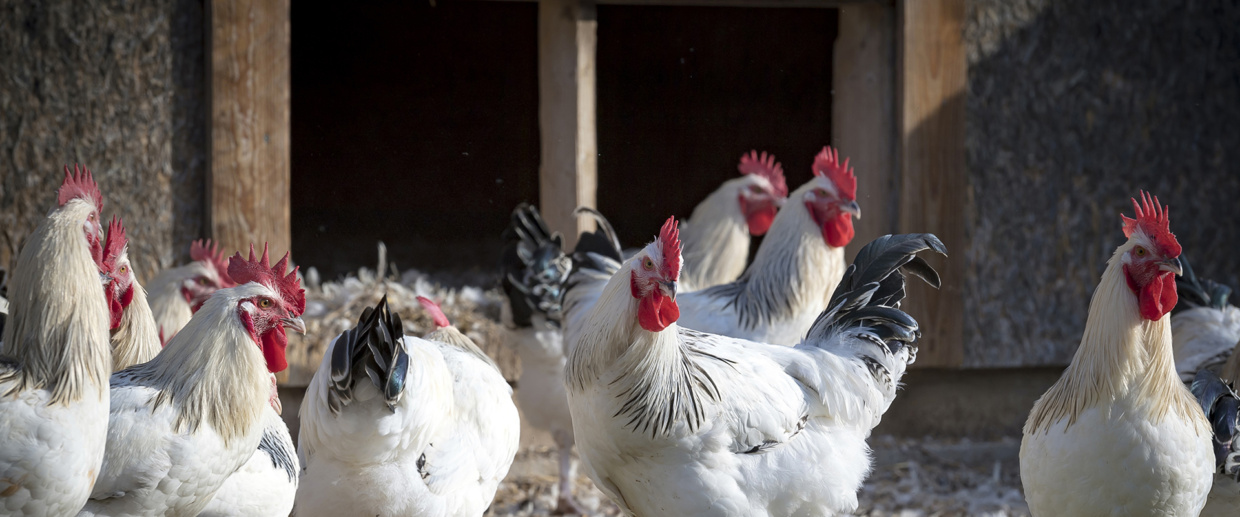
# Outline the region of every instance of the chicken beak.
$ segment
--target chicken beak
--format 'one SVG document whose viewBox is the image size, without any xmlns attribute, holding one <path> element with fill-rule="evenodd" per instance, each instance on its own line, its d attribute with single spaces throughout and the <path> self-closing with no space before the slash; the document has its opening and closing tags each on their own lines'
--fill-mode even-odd
<svg viewBox="0 0 1240 517">
<path fill-rule="evenodd" d="M 673 301 L 675 301 L 677 288 L 677 282 L 671 281 L 659 281 L 659 285 L 661 290 L 665 296 L 669 297 Z"/>
<path fill-rule="evenodd" d="M 861 217 L 861 210 L 857 202 L 855 200 L 847 203 L 840 204 L 839 209 L 844 212 L 853 215 L 858 221 Z"/>
<path fill-rule="evenodd" d="M 306 332 L 305 322 L 299 317 L 293 317 L 291 318 L 282 318 L 280 320 L 284 327 L 288 329 L 304 335 Z"/>
<path fill-rule="evenodd" d="M 106 287 L 113 279 L 109 274 L 100 272 L 100 277 L 101 285 Z"/>
<path fill-rule="evenodd" d="M 1171 272 L 1178 276 L 1182 276 L 1183 270 L 1180 260 L 1179 261 L 1178 257 L 1165 260 L 1159 263 L 1159 270 L 1164 271 Z"/>
</svg>

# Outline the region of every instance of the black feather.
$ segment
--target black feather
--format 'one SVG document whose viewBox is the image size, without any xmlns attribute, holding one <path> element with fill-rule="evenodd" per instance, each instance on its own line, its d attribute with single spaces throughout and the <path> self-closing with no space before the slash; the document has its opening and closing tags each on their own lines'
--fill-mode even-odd
<svg viewBox="0 0 1240 517">
<path fill-rule="evenodd" d="M 331 363 L 332 381 L 329 393 L 329 408 L 337 414 L 353 400 L 352 392 L 359 380 L 366 379 L 383 394 L 389 409 L 393 409 L 402 396 L 409 363 L 409 358 L 403 346 L 403 324 L 398 315 L 391 313 L 385 295 L 374 308 L 367 307 L 363 312 L 357 326 L 344 332 L 337 341 L 333 350 Z"/>
<path fill-rule="evenodd" d="M 535 207 L 523 202 L 515 208 L 504 236 L 509 241 L 501 258 L 501 288 L 508 299 L 514 325 L 527 327 L 533 324 L 533 316 L 540 313 L 553 322 L 559 319 L 561 291 L 572 263 L 562 249 L 562 238 L 557 234 L 552 234 Z"/>
<path fill-rule="evenodd" d="M 1200 370 L 1196 375 L 1191 385 L 1190 389 L 1203 409 L 1212 428 L 1214 437 L 1213 443 L 1217 469 L 1235 477 L 1237 472 L 1227 472 L 1228 458 L 1234 454 L 1240 442 L 1237 442 L 1240 411 L 1240 400 L 1233 388 L 1212 372 L 1208 370 Z"/>
<path fill-rule="evenodd" d="M 1198 279 L 1187 257 L 1181 253 L 1180 259 L 1183 269 L 1183 274 L 1175 279 L 1180 300 L 1186 303 L 1176 305 L 1172 312 L 1175 313 L 1195 307 L 1208 307 L 1221 310 L 1227 307 L 1232 289 L 1227 285 L 1206 279 Z"/>
</svg>

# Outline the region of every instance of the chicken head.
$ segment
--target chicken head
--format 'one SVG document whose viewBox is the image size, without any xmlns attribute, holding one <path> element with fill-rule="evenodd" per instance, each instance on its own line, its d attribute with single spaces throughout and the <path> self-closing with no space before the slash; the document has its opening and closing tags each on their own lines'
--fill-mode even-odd
<svg viewBox="0 0 1240 517">
<path fill-rule="evenodd" d="M 305 308 L 305 296 L 297 275 L 297 267 L 285 275 L 289 257 L 288 253 L 274 265 L 269 265 L 268 249 L 265 243 L 261 259 L 256 259 L 253 245 L 250 246 L 249 259 L 243 259 L 239 252 L 230 259 L 228 270 L 229 277 L 239 284 L 256 283 L 266 288 L 267 292 L 241 301 L 238 306 L 239 317 L 255 343 L 262 351 L 269 372 L 279 372 L 288 367 L 285 352 L 287 345 L 286 328 L 305 334 L 305 326 L 301 316 Z"/>
<path fill-rule="evenodd" d="M 821 229 L 822 236 L 828 245 L 838 248 L 847 245 L 854 236 L 852 217 L 860 218 L 860 208 L 856 201 L 856 179 L 846 159 L 842 164 L 839 160 L 838 151 L 829 147 L 825 147 L 815 158 L 813 169 L 817 185 L 804 195 L 803 201 L 813 220 Z"/>
<path fill-rule="evenodd" d="M 760 154 L 754 149 L 747 155 L 742 156 L 738 168 L 747 181 L 741 183 L 738 193 L 738 202 L 751 234 L 757 236 L 764 235 L 769 229 L 779 209 L 788 195 L 788 190 L 781 164 L 775 161 L 774 156 L 764 152 Z"/>
<path fill-rule="evenodd" d="M 1125 236 L 1129 238 L 1128 249 L 1123 256 L 1123 269 L 1128 286 L 1138 298 L 1140 313 L 1144 319 L 1156 321 L 1172 310 L 1178 300 L 1174 276 L 1183 273 L 1179 257 L 1182 248 L 1169 228 L 1169 207 L 1163 207 L 1155 197 L 1143 191 L 1141 195 L 1143 201 L 1132 200 L 1136 216 L 1135 220 L 1121 215 Z"/>
<path fill-rule="evenodd" d="M 682 264 L 681 247 L 676 219 L 672 216 L 662 226 L 659 237 L 633 259 L 630 278 L 631 295 L 639 300 L 638 319 L 641 326 L 648 331 L 659 332 L 679 319 L 679 309 L 675 299 L 678 278 Z"/>
</svg>

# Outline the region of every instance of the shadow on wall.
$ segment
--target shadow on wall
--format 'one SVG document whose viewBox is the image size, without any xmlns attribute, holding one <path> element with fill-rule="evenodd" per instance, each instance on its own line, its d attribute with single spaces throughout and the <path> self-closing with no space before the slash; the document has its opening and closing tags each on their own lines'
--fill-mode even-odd
<svg viewBox="0 0 1240 517">
<path fill-rule="evenodd" d="M 1146 188 L 1172 207 L 1172 228 L 1199 274 L 1240 287 L 1240 220 L 1234 205 L 1240 194 L 1240 42 L 1240 3 L 1220 0 L 1167 3 L 1158 1 L 970 0 L 964 37 L 969 47 L 967 150 L 971 202 L 969 248 L 956 256 L 968 259 L 965 283 L 965 364 L 974 366 L 1061 365 L 1069 362 L 1083 331 L 1090 296 L 1112 251 L 1123 241 L 1118 214 L 1133 212 L 1128 199 Z"/>
</svg>

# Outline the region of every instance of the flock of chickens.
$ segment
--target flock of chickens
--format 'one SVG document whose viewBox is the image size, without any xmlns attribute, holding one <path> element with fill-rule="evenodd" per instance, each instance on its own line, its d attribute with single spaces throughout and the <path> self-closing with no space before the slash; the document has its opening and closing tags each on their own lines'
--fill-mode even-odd
<svg viewBox="0 0 1240 517">
<path fill-rule="evenodd" d="M 843 256 L 859 212 L 854 171 L 829 147 L 815 157 L 811 180 L 790 193 L 775 157 L 755 152 L 741 157 L 739 172 L 698 205 L 688 220 L 669 219 L 645 248 L 624 250 L 603 214 L 582 208 L 599 229 L 581 234 L 571 252 L 529 204 L 514 210 L 502 263 L 503 321 L 513 337 L 523 366 L 516 397 L 492 360 L 450 323 L 434 301 L 420 298 L 436 329 L 419 339 L 382 300 L 330 344 L 304 396 L 296 448 L 282 419 L 274 374 L 286 368 L 287 330 L 304 332 L 305 295 L 287 254 L 273 265 L 266 250 L 227 258 L 206 241 L 192 244 L 192 263 L 154 276 L 148 298 L 129 262 L 124 224 L 114 217 L 104 230 L 102 196 L 90 172 L 67 166 L 55 207 L 24 243 L 0 308 L 0 515 L 477 516 L 486 511 L 517 453 L 520 419 L 551 432 L 559 449 L 559 513 L 587 513 L 573 497 L 574 445 L 591 480 L 628 515 L 683 515 L 805 516 L 850 514 L 872 465 L 866 439 L 894 400 L 901 378 L 916 356 L 920 327 L 900 306 L 909 276 L 938 288 L 939 276 L 919 254 L 947 252 L 932 234 L 888 235 L 866 244 L 849 264 Z M 1196 278 L 1170 229 L 1168 210 L 1145 193 L 1121 226 L 1127 240 L 1115 251 L 1095 292 L 1079 350 L 1060 380 L 1034 405 L 1021 447 L 1021 477 L 1034 515 L 1234 515 L 1240 507 L 1238 428 L 1240 356 L 1230 354 L 1240 336 L 1240 311 L 1228 304 L 1229 288 Z M 752 262 L 746 265 L 751 235 L 766 234 Z"/>
</svg>

